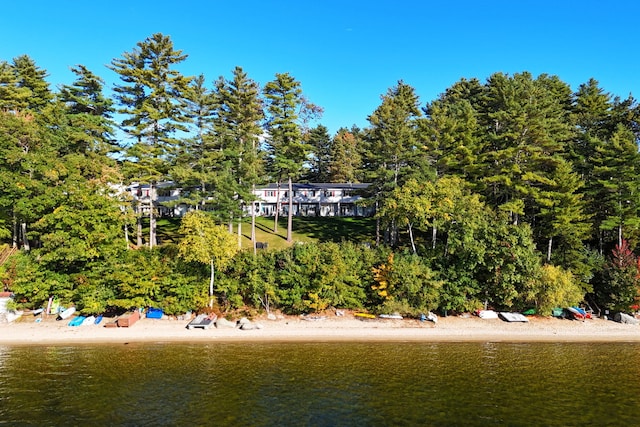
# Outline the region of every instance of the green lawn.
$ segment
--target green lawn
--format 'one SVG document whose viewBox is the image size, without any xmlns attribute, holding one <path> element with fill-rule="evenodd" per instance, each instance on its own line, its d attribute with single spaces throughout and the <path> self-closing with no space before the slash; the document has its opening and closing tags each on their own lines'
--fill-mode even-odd
<svg viewBox="0 0 640 427">
<path fill-rule="evenodd" d="M 373 242 L 375 230 L 375 220 L 371 218 L 329 217 L 293 217 L 293 242 L 326 242 L 330 241 L 337 242 L 344 241 L 365 242 Z M 273 233 L 274 221 L 273 217 L 256 217 L 256 241 L 261 242 L 266 242 L 269 248 L 279 249 L 288 246 L 286 241 L 287 217 L 279 218 L 278 233 Z M 157 222 L 157 233 L 160 243 L 176 243 L 180 237 L 178 231 L 180 224 L 180 218 L 160 218 Z M 243 248 L 251 248 L 251 218 L 246 218 L 241 226 L 242 242 Z M 148 221 L 143 230 L 144 236 L 148 236 Z M 234 232 L 237 233 L 237 223 L 234 227 Z"/>
</svg>

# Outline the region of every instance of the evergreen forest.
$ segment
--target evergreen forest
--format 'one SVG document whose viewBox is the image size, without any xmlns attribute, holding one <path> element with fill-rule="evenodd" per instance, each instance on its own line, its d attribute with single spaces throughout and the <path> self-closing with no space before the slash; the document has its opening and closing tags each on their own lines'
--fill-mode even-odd
<svg viewBox="0 0 640 427">
<path fill-rule="evenodd" d="M 305 96 L 301 82 L 285 71 L 261 87 L 239 66 L 214 80 L 184 75 L 178 70 L 188 55 L 175 47 L 170 37 L 157 32 L 111 61 L 105 70 L 90 70 L 80 64 L 71 68 L 76 80 L 51 88 L 46 70 L 27 55 L 0 61 L 0 274 L 3 290 L 14 293 L 17 308 L 40 308 L 53 296 L 87 314 L 116 312 L 138 307 L 158 307 L 170 314 L 207 310 L 256 312 L 313 313 L 335 308 L 398 313 L 411 317 L 430 310 L 443 314 L 466 312 L 485 307 L 510 311 L 533 309 L 548 315 L 553 308 L 585 304 L 596 310 L 637 311 L 640 283 L 640 262 L 635 252 L 640 242 L 640 107 L 633 97 L 610 94 L 593 78 L 574 89 L 554 75 L 496 73 L 483 80 L 462 78 L 431 101 L 422 102 L 412 86 L 400 80 L 380 96 L 379 106 L 369 114 L 367 128 L 345 127 L 332 134 L 321 124 L 323 109 Z M 290 191 L 293 182 L 370 183 L 361 200 L 376 209 L 370 238 L 353 240 L 346 232 L 340 241 L 296 242 L 289 208 L 285 246 L 261 251 L 239 248 L 237 231 L 242 223 L 255 243 L 254 189 L 264 183 L 277 183 Z M 153 186 L 168 181 L 183 189 L 179 202 L 190 209 L 179 221 L 176 242 L 158 240 L 157 206 L 133 200 L 121 189 L 133 182 Z M 114 73 L 118 82 L 108 88 L 98 73 Z"/>
</svg>

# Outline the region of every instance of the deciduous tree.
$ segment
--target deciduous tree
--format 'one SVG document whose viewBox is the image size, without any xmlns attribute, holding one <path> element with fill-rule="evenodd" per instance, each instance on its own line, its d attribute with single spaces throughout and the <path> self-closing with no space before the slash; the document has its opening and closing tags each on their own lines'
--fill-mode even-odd
<svg viewBox="0 0 640 427">
<path fill-rule="evenodd" d="M 188 262 L 196 262 L 209 265 L 210 269 L 209 294 L 210 298 L 210 306 L 213 306 L 213 301 L 215 274 L 215 270 L 224 268 L 230 261 L 233 257 L 237 250 L 237 245 L 232 235 L 222 226 L 216 225 L 213 219 L 205 212 L 197 210 L 187 213 L 182 219 L 181 226 L 179 232 L 183 237 L 178 246 L 181 257 Z"/>
</svg>

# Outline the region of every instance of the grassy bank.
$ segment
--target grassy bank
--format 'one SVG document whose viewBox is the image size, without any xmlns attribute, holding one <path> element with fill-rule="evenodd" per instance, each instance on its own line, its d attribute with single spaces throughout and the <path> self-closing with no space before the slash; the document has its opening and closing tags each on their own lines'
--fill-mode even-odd
<svg viewBox="0 0 640 427">
<path fill-rule="evenodd" d="M 375 230 L 375 220 L 371 218 L 331 217 L 293 217 L 293 242 L 326 242 L 330 241 L 337 242 L 343 241 L 366 242 L 372 241 Z M 279 218 L 277 234 L 274 230 L 274 219 L 270 217 L 256 217 L 256 241 L 267 243 L 269 249 L 279 249 L 289 246 L 286 240 L 287 228 L 287 217 Z M 157 235 L 160 243 L 176 243 L 181 237 L 178 232 L 180 225 L 180 218 L 159 218 L 157 224 Z M 241 225 L 241 243 L 243 248 L 251 248 L 251 218 L 245 218 Z M 148 221 L 144 223 L 143 234 L 145 238 L 148 234 Z M 234 224 L 234 233 L 237 233 L 237 224 Z"/>
</svg>

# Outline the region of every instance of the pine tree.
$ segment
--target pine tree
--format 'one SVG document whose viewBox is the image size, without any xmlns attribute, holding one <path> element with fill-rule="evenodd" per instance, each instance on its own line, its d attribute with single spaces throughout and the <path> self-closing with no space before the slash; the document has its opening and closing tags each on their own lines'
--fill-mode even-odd
<svg viewBox="0 0 640 427">
<path fill-rule="evenodd" d="M 358 173 L 362 166 L 361 146 L 362 142 L 358 131 L 354 132 L 341 128 L 334 137 L 331 145 L 330 160 L 328 167 L 328 182 L 336 183 L 355 182 L 359 182 Z"/>
<path fill-rule="evenodd" d="M 213 186 L 215 169 L 222 156 L 218 148 L 213 131 L 213 123 L 216 112 L 216 103 L 214 93 L 207 89 L 204 75 L 200 75 L 193 79 L 186 94 L 185 103 L 185 113 L 191 122 L 190 131 L 192 136 L 178 141 L 178 146 L 170 172 L 170 177 L 184 188 L 178 203 L 185 203 L 198 209 L 203 208 L 214 192 Z"/>
<path fill-rule="evenodd" d="M 5 61 L 0 61 L 0 111 L 11 112 L 17 112 L 26 109 L 28 103 L 28 99 L 31 95 L 31 91 L 26 87 L 20 87 L 18 84 L 18 78 L 15 67 L 11 64 Z"/>
<path fill-rule="evenodd" d="M 215 130 L 216 136 L 219 140 L 225 161 L 224 179 L 228 182 L 228 192 L 223 196 L 227 201 L 227 208 L 230 218 L 234 217 L 238 219 L 239 230 L 244 209 L 247 204 L 251 204 L 252 220 L 252 240 L 255 246 L 255 197 L 253 193 L 256 184 L 262 179 L 263 171 L 263 165 L 262 152 L 260 148 L 260 139 L 263 132 L 261 123 L 264 118 L 264 113 L 259 88 L 256 82 L 250 79 L 241 67 L 234 67 L 232 80 L 227 80 L 221 77 L 216 83 L 216 97 L 218 107 Z"/>
<path fill-rule="evenodd" d="M 435 168 L 437 176 L 453 175 L 467 179 L 477 161 L 477 155 L 480 151 L 478 132 L 477 114 L 469 100 L 463 99 L 455 101 L 440 99 L 428 105 L 426 109 L 427 117 L 419 122 L 425 143 L 426 154 L 430 164 Z"/>
<path fill-rule="evenodd" d="M 263 89 L 268 115 L 266 128 L 269 136 L 266 141 L 268 146 L 269 164 L 272 175 L 280 185 L 283 178 L 288 180 L 288 218 L 287 241 L 292 242 L 293 189 L 292 181 L 300 175 L 310 149 L 309 145 L 305 140 L 303 133 L 307 131 L 306 126 L 309 120 L 318 117 L 322 111 L 319 107 L 309 103 L 303 95 L 300 83 L 287 73 L 277 74 L 275 80 L 267 83 Z M 276 208 L 276 215 L 274 223 L 274 232 L 277 232 L 278 208 Z"/>
<path fill-rule="evenodd" d="M 310 168 L 306 176 L 306 180 L 312 182 L 327 182 L 329 179 L 329 170 L 331 162 L 332 146 L 332 140 L 326 127 L 322 125 L 320 125 L 310 130 L 308 137 L 308 141 L 311 146 Z"/>
<path fill-rule="evenodd" d="M 486 103 L 481 122 L 487 129 L 487 139 L 480 158 L 477 178 L 485 185 L 484 193 L 495 207 L 510 214 L 513 223 L 517 224 L 521 216 L 527 214 L 531 220 L 537 211 L 537 200 L 541 198 L 547 186 L 553 183 L 549 175 L 562 160 L 565 144 L 572 137 L 570 125 L 561 119 L 565 114 L 563 104 L 554 92 L 549 88 L 544 80 L 534 80 L 529 73 L 517 74 L 512 78 L 499 73 L 490 77 L 487 87 Z M 571 95 L 568 89 L 567 96 Z"/>
<path fill-rule="evenodd" d="M 76 81 L 71 85 L 63 85 L 58 96 L 59 101 L 63 104 L 70 130 L 68 150 L 90 156 L 95 155 L 101 161 L 107 161 L 106 156 L 119 150 L 113 136 L 115 124 L 112 118 L 114 111 L 111 99 L 104 96 L 103 91 L 104 81 L 82 65 L 70 68 L 77 77 Z"/>
<path fill-rule="evenodd" d="M 28 55 L 23 55 L 13 59 L 13 65 L 17 80 L 16 84 L 18 88 L 26 89 L 30 92 L 27 98 L 22 98 L 23 102 L 23 107 L 33 111 L 40 111 L 53 99 L 53 95 L 50 90 L 49 85 L 45 79 L 48 75 L 46 71 L 38 67 L 34 61 Z"/>
<path fill-rule="evenodd" d="M 417 118 L 422 115 L 418 105 L 418 98 L 413 88 L 400 80 L 397 85 L 389 90 L 382 98 L 382 103 L 368 118 L 371 125 L 367 137 L 367 149 L 365 161 L 370 173 L 372 195 L 377 205 L 377 210 L 382 208 L 381 204 L 392 191 L 403 184 L 405 179 L 410 175 L 418 163 L 418 158 L 421 153 L 417 148 Z M 392 222 L 388 222 L 385 241 L 392 244 L 396 242 L 397 228 Z M 376 230 L 376 242 L 380 243 L 380 220 L 385 218 L 378 216 Z"/>
<path fill-rule="evenodd" d="M 603 139 L 607 139 L 610 135 L 609 124 L 611 120 L 611 96 L 600 87 L 595 79 L 590 79 L 587 83 L 580 85 L 577 92 L 573 95 L 574 100 L 572 108 L 571 120 L 576 129 L 576 136 L 567 146 L 568 157 L 583 180 L 589 181 L 593 167 L 590 158 L 595 148 Z"/>
<path fill-rule="evenodd" d="M 592 158 L 594 165 L 593 175 L 594 181 L 592 188 L 592 199 L 597 201 L 599 207 L 595 217 L 600 229 L 604 231 L 615 231 L 614 241 L 620 246 L 624 237 L 635 237 L 640 229 L 640 220 L 638 216 L 640 209 L 640 156 L 634 136 L 630 130 L 620 124 L 610 140 L 598 145 Z"/>
<path fill-rule="evenodd" d="M 177 132 L 186 130 L 189 119 L 185 112 L 185 97 L 191 78 L 184 76 L 173 68 L 188 57 L 180 51 L 175 49 L 170 37 L 157 33 L 137 44 L 133 51 L 124 53 L 122 58 L 113 59 L 109 68 L 119 74 L 122 84 L 114 86 L 115 98 L 120 106 L 119 112 L 125 116 L 120 127 L 135 141 L 126 152 L 127 159 L 125 171 L 130 179 L 150 185 L 149 216 L 150 222 L 149 247 L 156 245 L 156 230 L 153 195 L 155 183 L 168 175 L 171 158 L 175 155 L 174 150 L 177 143 L 175 136 Z"/>
<path fill-rule="evenodd" d="M 576 127 L 576 137 L 570 147 L 570 159 L 584 181 L 583 193 L 587 211 L 592 219 L 592 240 L 597 246 L 600 254 L 604 254 L 605 246 L 612 246 L 616 241 L 619 246 L 623 238 L 632 238 L 637 232 L 637 225 L 633 219 L 638 207 L 634 188 L 638 185 L 634 181 L 634 174 L 638 167 L 638 160 L 635 147 L 639 136 L 637 129 L 637 105 L 632 97 L 622 100 L 614 98 L 600 87 L 595 79 L 591 79 L 581 86 L 575 94 L 572 114 L 571 118 Z"/>
</svg>

